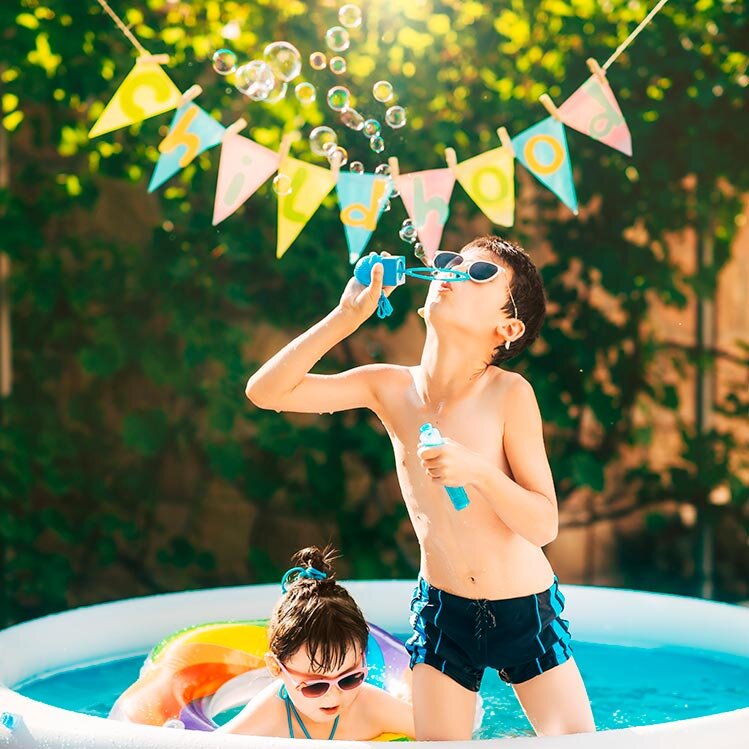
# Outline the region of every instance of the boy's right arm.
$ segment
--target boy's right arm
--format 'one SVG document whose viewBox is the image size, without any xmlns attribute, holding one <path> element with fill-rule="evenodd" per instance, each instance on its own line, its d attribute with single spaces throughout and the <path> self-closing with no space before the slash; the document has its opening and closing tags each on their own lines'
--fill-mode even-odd
<svg viewBox="0 0 749 749">
<path fill-rule="evenodd" d="M 372 269 L 372 283 L 366 288 L 353 278 L 349 281 L 337 307 L 321 321 L 287 345 L 260 368 L 249 380 L 246 387 L 246 396 L 258 407 L 280 411 L 309 412 L 332 412 L 367 406 L 375 411 L 378 402 L 375 382 L 388 365 L 366 365 L 333 375 L 314 375 L 309 372 L 324 354 L 355 331 L 376 310 L 382 288 L 383 267 L 378 262 Z M 389 294 L 394 287 L 385 287 L 384 294 Z"/>
</svg>

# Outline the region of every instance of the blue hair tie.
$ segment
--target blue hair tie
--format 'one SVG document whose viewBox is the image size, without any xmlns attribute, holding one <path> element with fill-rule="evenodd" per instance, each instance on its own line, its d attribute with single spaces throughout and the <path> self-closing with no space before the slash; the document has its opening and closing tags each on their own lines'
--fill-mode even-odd
<svg viewBox="0 0 749 749">
<path fill-rule="evenodd" d="M 312 567 L 293 567 L 286 572 L 283 577 L 281 583 L 281 588 L 283 593 L 287 593 L 287 582 L 292 575 L 296 573 L 298 577 L 317 580 L 323 580 L 327 578 L 327 574 Z"/>
</svg>

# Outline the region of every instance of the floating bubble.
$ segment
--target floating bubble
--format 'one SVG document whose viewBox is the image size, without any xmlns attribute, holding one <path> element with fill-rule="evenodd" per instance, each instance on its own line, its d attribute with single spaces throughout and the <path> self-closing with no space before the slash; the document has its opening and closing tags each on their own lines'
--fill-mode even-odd
<svg viewBox="0 0 749 749">
<path fill-rule="evenodd" d="M 349 33 L 343 26 L 335 26 L 328 29 L 326 33 L 326 42 L 330 50 L 337 52 L 342 52 L 348 49 L 350 42 Z"/>
<path fill-rule="evenodd" d="M 288 85 L 285 80 L 275 79 L 273 87 L 264 100 L 267 103 L 272 104 L 278 102 L 286 96 Z"/>
<path fill-rule="evenodd" d="M 384 141 L 380 135 L 375 135 L 370 138 L 370 147 L 372 151 L 376 153 L 380 153 L 383 151 L 385 146 Z"/>
<path fill-rule="evenodd" d="M 350 108 L 345 108 L 341 114 L 341 122 L 347 127 L 356 131 L 361 131 L 364 126 L 364 118 L 357 110 Z"/>
<path fill-rule="evenodd" d="M 237 57 L 235 53 L 228 49 L 219 49 L 212 55 L 212 62 L 213 68 L 219 75 L 228 75 L 236 70 Z"/>
<path fill-rule="evenodd" d="M 328 105 L 332 110 L 340 112 L 346 110 L 350 101 L 350 93 L 348 89 L 343 86 L 335 86 L 330 88 L 327 94 L 327 101 Z"/>
<path fill-rule="evenodd" d="M 337 164 L 340 168 L 348 162 L 348 153 L 345 148 L 334 144 L 332 147 L 327 148 L 325 154 L 331 165 Z"/>
<path fill-rule="evenodd" d="M 312 104 L 316 99 L 316 89 L 310 82 L 301 82 L 296 85 L 294 90 L 296 98 L 301 104 L 306 106 Z"/>
<path fill-rule="evenodd" d="M 351 4 L 346 4 L 339 9 L 338 17 L 340 22 L 344 27 L 351 28 L 355 28 L 360 26 L 362 21 L 362 11 L 358 6 Z"/>
<path fill-rule="evenodd" d="M 309 62 L 311 67 L 316 70 L 321 70 L 327 67 L 327 59 L 326 55 L 322 52 L 316 51 L 318 52 L 314 52 L 310 55 Z"/>
<path fill-rule="evenodd" d="M 352 161 L 349 166 L 351 172 L 359 174 L 364 174 L 364 166 L 362 162 L 358 161 Z"/>
<path fill-rule="evenodd" d="M 291 81 L 300 74 L 302 62 L 300 53 L 294 45 L 284 41 L 271 43 L 265 47 L 264 56 L 268 64 L 276 77 L 286 82 Z"/>
<path fill-rule="evenodd" d="M 385 118 L 386 122 L 391 128 L 396 129 L 403 127 L 406 123 L 406 110 L 402 107 L 397 105 L 391 107 L 387 110 Z"/>
<path fill-rule="evenodd" d="M 272 71 L 267 63 L 261 60 L 254 60 L 236 69 L 235 84 L 237 89 L 255 101 L 260 101 L 265 100 L 274 87 L 275 81 Z"/>
<path fill-rule="evenodd" d="M 370 137 L 380 134 L 381 130 L 381 126 L 379 122 L 375 119 L 369 118 L 364 123 L 363 130 L 365 134 Z"/>
<path fill-rule="evenodd" d="M 335 75 L 340 75 L 346 72 L 347 66 L 346 60 L 342 57 L 336 56 L 331 58 L 329 64 L 330 69 Z"/>
<path fill-rule="evenodd" d="M 292 183 L 291 178 L 287 175 L 279 172 L 274 178 L 272 184 L 273 191 L 280 196 L 284 196 L 290 194 L 292 190 Z"/>
<path fill-rule="evenodd" d="M 391 210 L 391 204 L 389 199 L 384 199 L 381 204 L 382 210 L 383 212 L 387 212 Z"/>
<path fill-rule="evenodd" d="M 408 242 L 412 242 L 417 235 L 416 229 L 411 219 L 405 219 L 399 231 L 399 235 L 402 240 Z"/>
<path fill-rule="evenodd" d="M 390 180 L 391 186 L 392 184 L 392 189 L 389 196 L 391 198 L 395 198 L 400 196 L 400 193 L 395 183 L 391 176 Z"/>
<path fill-rule="evenodd" d="M 391 169 L 389 165 L 384 163 L 378 165 L 375 169 L 375 174 L 389 176 L 391 173 Z"/>
<path fill-rule="evenodd" d="M 326 148 L 330 148 L 337 145 L 337 135 L 330 127 L 324 126 L 318 126 L 312 130 L 309 137 L 310 145 L 312 152 L 318 155 L 326 155 Z"/>
<path fill-rule="evenodd" d="M 413 246 L 413 251 L 416 258 L 420 260 L 423 260 L 426 254 L 422 243 L 416 242 Z"/>
<path fill-rule="evenodd" d="M 393 97 L 393 88 L 391 82 L 384 80 L 379 80 L 373 86 L 373 95 L 376 100 L 384 103 L 390 101 Z"/>
</svg>

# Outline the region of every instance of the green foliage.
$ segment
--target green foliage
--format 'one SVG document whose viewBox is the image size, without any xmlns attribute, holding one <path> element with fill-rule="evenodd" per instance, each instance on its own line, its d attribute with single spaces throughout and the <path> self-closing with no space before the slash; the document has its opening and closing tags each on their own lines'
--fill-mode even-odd
<svg viewBox="0 0 749 749">
<path fill-rule="evenodd" d="M 150 199 L 145 191 L 167 115 L 89 142 L 87 132 L 134 62 L 133 50 L 94 0 L 14 0 L 0 4 L 0 99 L 11 159 L 11 185 L 0 192 L 0 242 L 13 261 L 12 293 L 16 384 L 12 398 L 2 404 L 0 507 L 2 617 L 8 622 L 86 600 L 86 589 L 105 569 L 117 567 L 133 581 L 111 595 L 170 587 L 151 560 L 208 584 L 228 582 L 199 537 L 165 526 L 158 507 L 200 508 L 215 481 L 233 487 L 262 514 L 290 512 L 336 528 L 352 575 L 412 575 L 414 562 L 393 547 L 406 516 L 400 504 L 393 511 L 379 502 L 378 482 L 394 470 L 388 441 L 367 414 L 334 415 L 309 423 L 247 407 L 242 390 L 262 344 L 260 320 L 290 332 L 306 327 L 334 304 L 349 274 L 341 226 L 330 197 L 280 263 L 274 257 L 276 200 L 267 185 L 218 229 L 210 226 L 218 151 L 203 156 Z M 648 441 L 648 428 L 634 420 L 635 408 L 649 402 L 677 406 L 676 388 L 654 380 L 650 366 L 663 347 L 645 328 L 650 293 L 666 304 L 685 306 L 687 288 L 708 296 L 727 258 L 740 206 L 737 195 L 749 186 L 743 139 L 747 126 L 744 4 L 703 2 L 692 8 L 669 4 L 609 72 L 632 132 L 636 157 L 630 160 L 570 130 L 580 204 L 598 207 L 577 220 L 560 220 L 556 198 L 541 191 L 533 224 L 520 222 L 511 235 L 525 243 L 540 223 L 556 253 L 543 270 L 553 310 L 541 346 L 524 363 L 550 428 L 550 449 L 561 500 L 581 485 L 604 491 L 603 470 L 628 446 Z M 409 126 L 388 136 L 388 147 L 406 171 L 443 165 L 443 145 L 454 144 L 461 159 L 496 145 L 495 128 L 505 123 L 514 134 L 546 115 L 536 100 L 546 90 L 559 102 L 587 78 L 586 57 L 604 60 L 648 10 L 643 3 L 546 0 L 492 4 L 451 2 L 367 4 L 361 38 L 348 55 L 350 86 L 365 111 L 377 111 L 366 95 L 378 77 L 390 79 L 409 113 Z M 289 38 L 305 56 L 321 46 L 325 30 L 336 19 L 333 6 L 271 0 L 261 3 L 147 0 L 113 5 L 151 52 L 171 55 L 170 75 L 183 90 L 196 81 L 205 88 L 200 103 L 227 124 L 248 112 L 254 138 L 273 148 L 284 130 L 331 122 L 322 104 L 302 111 L 292 97 L 276 107 L 252 107 L 213 73 L 209 62 L 226 22 L 236 20 L 242 35 L 232 44 L 242 58 L 255 57 L 270 40 Z M 713 486 L 730 482 L 736 518 L 748 495 L 725 456 L 741 449 L 726 432 L 697 437 L 684 427 L 684 454 L 669 471 L 654 477 L 645 465 L 629 477 L 643 506 L 673 495 L 699 504 Z M 698 277 L 681 269 L 664 249 L 668 232 L 709 222 L 716 242 L 716 267 Z M 255 537 L 246 554 L 248 577 L 266 581 L 278 575 L 271 538 Z M 402 207 L 395 202 L 373 238 L 372 249 L 397 249 Z M 457 188 L 449 228 L 454 232 L 478 210 Z M 362 138 L 339 127 L 342 145 L 372 169 L 375 157 L 361 149 Z M 369 488 L 353 503 L 344 489 L 353 470 L 370 474 Z M 401 326 L 416 291 L 403 288 L 388 328 Z M 332 370 L 359 364 L 347 346 L 340 346 L 324 364 Z M 726 414 L 745 419 L 748 404 L 738 389 L 725 403 Z M 602 288 L 620 313 L 610 318 L 591 292 Z M 331 84 L 333 76 L 304 69 L 320 90 Z M 648 233 L 645 244 L 626 238 L 636 223 Z M 600 427 L 600 437 L 585 434 L 585 413 Z M 292 147 L 296 156 L 314 161 L 303 140 Z M 697 191 L 684 180 L 696 175 Z M 726 583 L 726 597 L 739 594 Z"/>
</svg>

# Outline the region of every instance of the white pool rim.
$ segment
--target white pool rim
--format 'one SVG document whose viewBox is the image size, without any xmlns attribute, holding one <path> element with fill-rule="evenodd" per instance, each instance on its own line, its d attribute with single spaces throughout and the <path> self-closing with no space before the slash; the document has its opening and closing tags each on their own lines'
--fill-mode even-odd
<svg viewBox="0 0 749 749">
<path fill-rule="evenodd" d="M 18 716 L 18 726 L 11 734 L 0 729 L 0 746 L 16 749 L 116 749 L 215 749 L 250 746 L 246 737 L 123 724 L 52 707 L 22 696 L 11 688 L 34 677 L 147 652 L 158 641 L 177 630 L 200 622 L 267 617 L 280 592 L 277 584 L 227 588 L 144 597 L 87 607 L 26 622 L 0 632 L 0 709 Z M 696 649 L 749 659 L 749 609 L 695 599 L 625 590 L 561 585 L 566 597 L 565 617 L 570 619 L 574 639 L 591 643 L 652 648 L 664 647 Z M 484 746 L 523 748 L 528 744 L 539 749 L 576 748 L 585 749 L 678 747 L 682 749 L 745 749 L 749 732 L 749 707 L 739 710 L 674 722 L 571 736 L 510 738 L 481 741 Z M 408 632 L 408 608 L 414 586 L 412 581 L 344 582 L 360 605 L 367 619 L 393 632 Z M 299 741 L 286 738 L 251 738 L 252 749 L 300 749 Z M 434 749 L 474 745 L 480 742 L 414 742 L 408 746 Z M 335 741 L 336 749 L 362 746 L 371 742 Z M 330 742 L 306 741 L 308 749 L 329 749 Z"/>
</svg>

